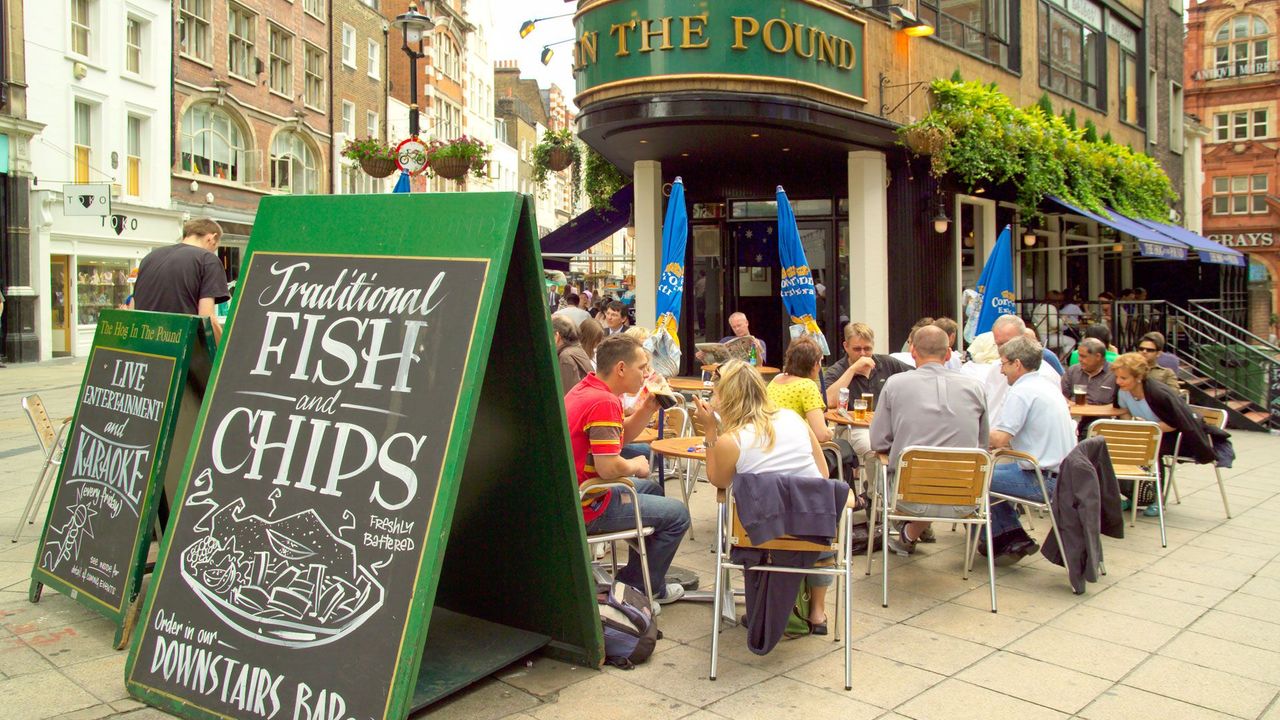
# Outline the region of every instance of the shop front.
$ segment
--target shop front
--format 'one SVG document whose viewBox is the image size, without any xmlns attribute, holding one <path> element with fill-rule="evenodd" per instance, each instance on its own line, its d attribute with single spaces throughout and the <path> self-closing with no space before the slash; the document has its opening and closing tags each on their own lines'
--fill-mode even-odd
<svg viewBox="0 0 1280 720">
<path fill-rule="evenodd" d="M 1249 261 L 1247 285 L 1248 302 L 1247 327 L 1255 334 L 1263 338 L 1275 337 L 1278 325 L 1276 313 L 1280 313 L 1280 248 L 1276 239 L 1280 229 L 1225 229 L 1209 233 L 1208 238 L 1225 246 L 1236 248 L 1244 252 Z"/>
<path fill-rule="evenodd" d="M 178 212 L 113 202 L 110 214 L 105 216 L 67 216 L 62 213 L 62 194 L 39 190 L 41 221 L 33 229 L 33 247 L 37 248 L 36 264 L 43 277 L 37 305 L 37 323 L 41 359 L 66 356 L 85 356 L 91 346 L 99 315 L 103 310 L 124 306 L 132 294 L 136 268 L 150 250 L 177 242 L 181 234 L 182 218 Z"/>
</svg>

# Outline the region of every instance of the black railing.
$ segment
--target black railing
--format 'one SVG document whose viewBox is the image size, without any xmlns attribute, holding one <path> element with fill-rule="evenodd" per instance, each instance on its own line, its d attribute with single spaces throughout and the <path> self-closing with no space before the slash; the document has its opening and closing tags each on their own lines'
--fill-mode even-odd
<svg viewBox="0 0 1280 720">
<path fill-rule="evenodd" d="M 1155 330 L 1168 337 L 1171 329 L 1168 322 L 1169 313 L 1165 301 L 1088 301 L 1075 304 L 1081 310 L 1078 315 L 1070 310 L 1064 314 L 1061 308 L 1045 299 L 1028 299 L 1015 302 L 1019 316 L 1053 349 L 1060 352 L 1069 351 L 1083 336 L 1086 328 L 1100 323 L 1106 326 L 1110 332 L 1111 343 L 1121 352 L 1134 350 L 1142 336 Z"/>
</svg>

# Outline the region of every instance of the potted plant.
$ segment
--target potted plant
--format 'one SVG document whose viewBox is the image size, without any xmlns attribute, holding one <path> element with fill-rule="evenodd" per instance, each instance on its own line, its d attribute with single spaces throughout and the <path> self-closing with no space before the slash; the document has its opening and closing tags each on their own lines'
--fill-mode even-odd
<svg viewBox="0 0 1280 720">
<path fill-rule="evenodd" d="M 379 178 L 385 178 L 392 174 L 397 169 L 395 148 L 389 144 L 373 137 L 347 139 L 340 153 L 349 159 L 358 162 L 363 170 L 372 177 Z"/>
<path fill-rule="evenodd" d="M 571 181 L 573 202 L 577 203 L 581 179 L 581 151 L 571 131 L 567 129 L 546 132 L 542 140 L 533 149 L 533 171 L 535 183 L 540 187 L 544 185 L 548 171 L 559 172 L 572 166 L 573 170 Z"/>
<path fill-rule="evenodd" d="M 463 178 L 469 171 L 480 178 L 486 171 L 490 147 L 481 141 L 464 135 L 447 142 L 435 140 L 430 143 L 427 153 L 427 162 L 433 172 L 442 177 L 457 180 Z"/>
</svg>

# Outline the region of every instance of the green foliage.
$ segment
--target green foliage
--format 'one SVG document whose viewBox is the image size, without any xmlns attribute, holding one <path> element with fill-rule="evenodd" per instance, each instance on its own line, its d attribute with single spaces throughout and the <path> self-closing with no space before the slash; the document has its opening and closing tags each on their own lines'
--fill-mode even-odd
<svg viewBox="0 0 1280 720">
<path fill-rule="evenodd" d="M 1046 116 L 1052 116 L 1055 114 L 1053 108 L 1051 100 L 1047 93 L 1044 92 L 1036 104 Z"/>
<path fill-rule="evenodd" d="M 960 72 L 957 67 L 953 72 L 951 79 L 952 82 L 960 83 L 963 82 L 963 79 Z"/>
<path fill-rule="evenodd" d="M 587 155 L 585 159 L 585 169 L 583 181 L 584 189 L 592 208 L 598 211 L 608 210 L 612 207 L 610 202 L 611 196 L 627 184 L 629 180 L 618 168 L 592 148 L 588 148 Z"/>
<path fill-rule="evenodd" d="M 547 132 L 533 150 L 533 173 L 535 183 L 541 188 L 546 182 L 546 175 L 550 170 L 549 159 L 554 148 L 562 148 L 570 153 L 571 161 L 571 178 L 572 200 L 575 205 L 580 195 L 581 181 L 581 150 L 572 132 L 568 128 L 560 130 Z"/>
<path fill-rule="evenodd" d="M 1026 110 L 1015 106 L 998 90 L 980 83 L 937 80 L 931 86 L 936 105 L 927 117 L 900 130 L 904 144 L 919 153 L 929 153 L 934 176 L 950 175 L 971 187 L 1007 184 L 1013 187 L 1023 216 L 1030 222 L 1040 215 L 1038 205 L 1047 194 L 1095 212 L 1105 213 L 1105 205 L 1127 215 L 1158 220 L 1167 219 L 1169 203 L 1176 199 L 1172 185 L 1160 166 L 1150 157 L 1096 137 L 1096 128 L 1087 123 L 1085 131 L 1073 127 L 1074 109 L 1063 116 L 1054 113 L 1046 95 Z"/>
<path fill-rule="evenodd" d="M 1078 129 L 1076 112 L 1074 108 L 1070 108 L 1068 112 L 1063 114 L 1069 128 L 1073 130 Z"/>
<path fill-rule="evenodd" d="M 1102 142 L 1106 144 L 1114 144 L 1114 140 L 1112 135 L 1109 131 L 1104 134 L 1102 138 Z"/>
<path fill-rule="evenodd" d="M 347 140 L 340 153 L 349 159 L 358 162 L 365 159 L 392 160 L 396 158 L 395 148 L 389 144 L 373 137 L 355 138 Z"/>
<path fill-rule="evenodd" d="M 1098 142 L 1097 125 L 1090 119 L 1086 119 L 1084 126 L 1084 139 L 1089 142 Z"/>
</svg>

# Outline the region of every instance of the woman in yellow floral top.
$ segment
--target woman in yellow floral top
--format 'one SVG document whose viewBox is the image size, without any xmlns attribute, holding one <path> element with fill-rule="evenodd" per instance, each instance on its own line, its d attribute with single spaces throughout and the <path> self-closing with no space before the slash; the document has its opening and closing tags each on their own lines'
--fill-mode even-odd
<svg viewBox="0 0 1280 720">
<path fill-rule="evenodd" d="M 793 341 L 786 351 L 783 369 L 768 385 L 767 394 L 774 406 L 780 409 L 790 409 L 805 419 L 820 442 L 832 440 L 833 432 L 827 427 L 824 417 L 826 405 L 818 383 L 822 353 L 818 345 L 809 338 L 800 338 Z"/>
</svg>

